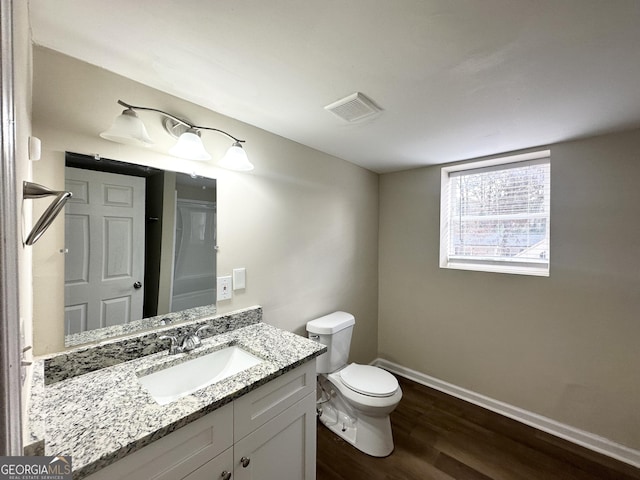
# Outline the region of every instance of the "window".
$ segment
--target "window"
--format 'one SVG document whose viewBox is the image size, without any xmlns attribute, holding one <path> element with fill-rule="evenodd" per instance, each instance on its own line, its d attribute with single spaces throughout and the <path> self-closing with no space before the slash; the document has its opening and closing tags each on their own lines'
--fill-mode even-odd
<svg viewBox="0 0 640 480">
<path fill-rule="evenodd" d="M 550 151 L 539 152 L 442 168 L 440 264 L 441 268 L 449 268 L 545 276 L 549 276 Z"/>
</svg>

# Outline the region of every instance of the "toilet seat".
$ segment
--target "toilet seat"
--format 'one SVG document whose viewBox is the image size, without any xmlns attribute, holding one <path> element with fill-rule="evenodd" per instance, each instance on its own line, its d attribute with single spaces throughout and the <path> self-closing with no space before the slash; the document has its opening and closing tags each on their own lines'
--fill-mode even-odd
<svg viewBox="0 0 640 480">
<path fill-rule="evenodd" d="M 374 397 L 388 397 L 393 395 L 398 389 L 398 383 L 396 378 L 388 372 L 380 368 L 372 366 L 353 363 L 341 370 L 339 374 L 343 384 L 350 389 L 363 395 Z"/>
</svg>

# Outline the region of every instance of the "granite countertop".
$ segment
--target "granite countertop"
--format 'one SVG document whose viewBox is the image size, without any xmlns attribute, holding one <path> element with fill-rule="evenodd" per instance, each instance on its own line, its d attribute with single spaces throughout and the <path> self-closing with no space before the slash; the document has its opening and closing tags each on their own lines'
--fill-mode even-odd
<svg viewBox="0 0 640 480">
<path fill-rule="evenodd" d="M 75 479 L 82 478 L 228 403 L 274 378 L 314 358 L 326 350 L 325 346 L 294 334 L 263 323 L 251 325 L 205 339 L 199 348 L 189 353 L 170 355 L 165 351 L 74 377 L 45 387 L 43 403 L 45 419 L 45 455 L 71 455 Z M 138 382 L 136 373 L 153 371 L 224 347 L 234 343 L 266 361 L 217 383 L 163 406 L 159 405 Z"/>
</svg>

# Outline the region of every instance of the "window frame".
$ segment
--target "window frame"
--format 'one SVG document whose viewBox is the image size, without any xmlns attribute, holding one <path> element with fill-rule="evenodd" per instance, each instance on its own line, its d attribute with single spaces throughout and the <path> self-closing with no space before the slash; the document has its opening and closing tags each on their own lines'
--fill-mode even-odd
<svg viewBox="0 0 640 480">
<path fill-rule="evenodd" d="M 528 164 L 547 163 L 551 166 L 550 157 L 550 150 L 539 151 L 445 166 L 441 168 L 440 237 L 440 253 L 439 264 L 440 268 L 537 276 L 549 276 L 550 260 L 550 253 L 547 254 L 546 261 L 541 261 L 530 259 L 521 259 L 517 261 L 505 259 L 469 258 L 451 257 L 449 251 L 450 183 L 452 176 L 459 176 L 459 172 L 487 170 L 500 170 L 507 169 L 500 167 L 515 168 Z M 547 217 L 547 235 L 550 244 L 550 210 Z M 549 176 L 549 188 L 547 192 L 550 207 L 550 194 L 551 170 Z"/>
</svg>

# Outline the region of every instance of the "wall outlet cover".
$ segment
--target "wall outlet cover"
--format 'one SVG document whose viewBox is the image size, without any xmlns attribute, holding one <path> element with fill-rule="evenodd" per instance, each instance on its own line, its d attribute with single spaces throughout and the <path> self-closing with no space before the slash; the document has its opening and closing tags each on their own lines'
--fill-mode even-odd
<svg viewBox="0 0 640 480">
<path fill-rule="evenodd" d="M 222 277 L 217 277 L 217 301 L 228 300 L 232 298 L 232 276 L 224 276 Z"/>
</svg>

